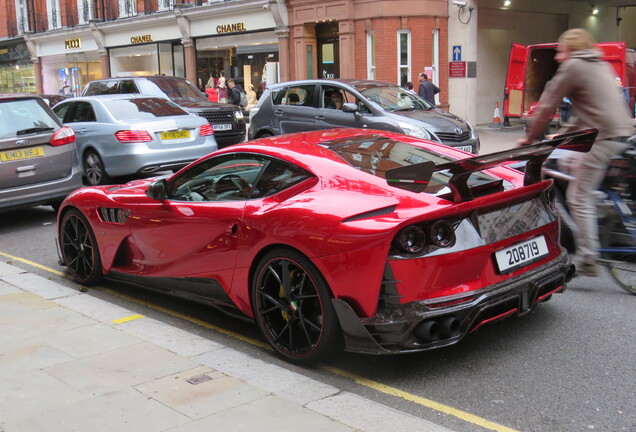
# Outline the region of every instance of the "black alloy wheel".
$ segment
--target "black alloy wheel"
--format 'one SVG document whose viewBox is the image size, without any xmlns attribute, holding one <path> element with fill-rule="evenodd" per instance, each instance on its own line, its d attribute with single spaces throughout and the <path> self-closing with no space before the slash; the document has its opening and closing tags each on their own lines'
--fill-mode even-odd
<svg viewBox="0 0 636 432">
<path fill-rule="evenodd" d="M 307 364 L 324 360 L 338 353 L 343 348 L 343 336 L 336 314 L 331 302 L 331 297 L 327 286 L 319 272 L 307 258 L 295 251 L 284 249 L 277 249 L 266 254 L 260 261 L 254 275 L 252 286 L 252 305 L 256 321 L 265 337 L 275 350 L 288 361 L 299 364 Z"/>
<path fill-rule="evenodd" d="M 110 178 L 106 172 L 102 161 L 99 155 L 94 150 L 88 150 L 84 155 L 83 161 L 84 177 L 89 185 L 93 186 L 106 184 L 110 182 Z"/>
<path fill-rule="evenodd" d="M 102 272 L 101 259 L 95 236 L 89 224 L 86 219 L 78 210 L 73 209 L 65 213 L 61 222 L 60 235 L 61 250 L 63 260 L 74 280 L 79 283 L 89 286 L 98 283 L 102 278 Z"/>
</svg>

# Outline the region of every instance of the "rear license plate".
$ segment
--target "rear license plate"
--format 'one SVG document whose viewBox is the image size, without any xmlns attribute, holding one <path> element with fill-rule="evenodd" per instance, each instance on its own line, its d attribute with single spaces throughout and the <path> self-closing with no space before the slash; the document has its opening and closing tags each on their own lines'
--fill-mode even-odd
<svg viewBox="0 0 636 432">
<path fill-rule="evenodd" d="M 170 140 L 177 139 L 190 138 L 190 131 L 186 130 L 182 130 L 178 131 L 173 131 L 160 133 L 160 138 L 163 140 Z"/>
<path fill-rule="evenodd" d="M 215 131 L 225 131 L 232 130 L 232 124 L 213 124 L 211 128 Z"/>
<path fill-rule="evenodd" d="M 454 148 L 456 148 L 463 151 L 467 152 L 472 153 L 472 146 L 458 146 Z"/>
<path fill-rule="evenodd" d="M 18 160 L 45 156 L 44 152 L 42 147 L 34 147 L 32 148 L 19 149 L 8 151 L 0 152 L 0 160 L 4 162 L 8 162 Z"/>
<path fill-rule="evenodd" d="M 502 250 L 495 252 L 495 257 L 499 271 L 502 273 L 507 272 L 526 265 L 548 255 L 548 249 L 544 236 L 541 236 L 525 242 L 517 244 Z"/>
</svg>

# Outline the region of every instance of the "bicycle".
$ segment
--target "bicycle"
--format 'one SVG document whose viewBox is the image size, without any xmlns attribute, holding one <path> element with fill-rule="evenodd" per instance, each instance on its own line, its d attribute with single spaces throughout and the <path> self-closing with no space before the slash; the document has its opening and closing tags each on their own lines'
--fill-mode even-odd
<svg viewBox="0 0 636 432">
<path fill-rule="evenodd" d="M 601 257 L 599 262 L 607 267 L 612 277 L 620 287 L 632 294 L 636 294 L 636 150 L 632 147 L 621 155 L 612 159 L 601 187 L 597 199 L 597 209 L 599 217 L 599 237 L 601 244 L 599 251 Z M 561 242 L 569 252 L 574 253 L 575 248 L 576 226 L 569 215 L 565 199 L 565 192 L 567 185 L 573 178 L 568 174 L 561 171 L 556 167 L 557 153 L 554 158 L 546 162 L 543 171 L 543 176 L 554 179 L 557 198 L 556 205 L 562 219 Z"/>
</svg>

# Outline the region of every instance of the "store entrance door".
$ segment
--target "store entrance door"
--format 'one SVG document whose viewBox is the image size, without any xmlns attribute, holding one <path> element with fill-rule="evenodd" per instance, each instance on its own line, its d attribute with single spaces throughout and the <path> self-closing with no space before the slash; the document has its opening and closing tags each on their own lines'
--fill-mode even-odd
<svg viewBox="0 0 636 432">
<path fill-rule="evenodd" d="M 316 24 L 316 33 L 318 53 L 317 54 L 319 77 L 327 79 L 334 79 L 340 77 L 339 50 L 338 23 L 336 22 Z"/>
</svg>

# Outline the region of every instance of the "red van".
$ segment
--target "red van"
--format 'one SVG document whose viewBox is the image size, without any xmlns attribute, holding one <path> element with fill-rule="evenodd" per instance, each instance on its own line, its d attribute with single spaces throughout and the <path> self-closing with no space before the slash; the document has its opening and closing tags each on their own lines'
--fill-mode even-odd
<svg viewBox="0 0 636 432">
<path fill-rule="evenodd" d="M 554 58 L 557 50 L 557 43 L 536 44 L 527 46 L 513 43 L 510 55 L 507 74 L 503 106 L 504 124 L 508 123 L 509 118 L 518 118 L 530 109 L 531 104 L 538 102 L 547 82 L 553 77 L 559 65 Z M 604 53 L 604 59 L 613 65 L 617 76 L 622 78 L 623 86 L 628 88 L 630 96 L 630 113 L 634 114 L 634 106 L 636 94 L 636 52 L 632 49 L 627 49 L 624 42 L 606 42 L 596 44 Z"/>
</svg>

